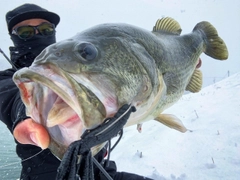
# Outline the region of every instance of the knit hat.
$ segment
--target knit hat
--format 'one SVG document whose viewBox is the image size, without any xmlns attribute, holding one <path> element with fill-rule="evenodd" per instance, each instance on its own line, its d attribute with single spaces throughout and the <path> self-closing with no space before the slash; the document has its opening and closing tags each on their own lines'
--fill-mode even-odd
<svg viewBox="0 0 240 180">
<path fill-rule="evenodd" d="M 44 19 L 54 24 L 55 24 L 56 27 L 60 20 L 60 18 L 58 15 L 43 8 L 34 4 L 24 4 L 14 9 L 6 14 L 6 20 L 8 28 L 9 33 L 15 25 L 22 21 L 35 18 L 39 18 Z"/>
</svg>

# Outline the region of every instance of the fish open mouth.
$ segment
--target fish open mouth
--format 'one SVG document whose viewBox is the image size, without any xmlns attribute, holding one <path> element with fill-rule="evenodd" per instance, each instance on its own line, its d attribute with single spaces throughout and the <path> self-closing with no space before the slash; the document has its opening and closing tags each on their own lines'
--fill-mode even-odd
<svg viewBox="0 0 240 180">
<path fill-rule="evenodd" d="M 37 66 L 32 66 L 29 68 L 24 68 L 15 73 L 14 78 L 15 83 L 19 87 L 22 99 L 26 107 L 27 115 L 33 118 L 37 122 L 46 127 L 52 139 L 58 144 L 67 148 L 71 142 L 81 139 L 80 138 L 85 129 L 93 128 L 101 123 L 105 119 L 107 115 L 105 106 L 103 104 L 96 95 L 82 84 L 74 80 L 70 75 L 65 73 L 58 68 L 52 65 L 39 65 Z"/>
</svg>

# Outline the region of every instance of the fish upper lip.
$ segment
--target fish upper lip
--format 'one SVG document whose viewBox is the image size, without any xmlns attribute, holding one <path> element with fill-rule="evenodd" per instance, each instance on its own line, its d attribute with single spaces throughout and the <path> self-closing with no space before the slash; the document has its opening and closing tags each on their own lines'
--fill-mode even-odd
<svg viewBox="0 0 240 180">
<path fill-rule="evenodd" d="M 27 87 L 28 83 L 32 82 L 40 84 L 41 90 L 44 91 L 43 87 L 45 87 L 51 89 L 51 91 L 47 93 L 49 93 L 53 92 L 54 93 L 58 96 L 63 99 L 63 101 L 69 105 L 71 107 L 73 107 L 73 100 L 70 94 L 74 92 L 71 92 L 71 88 L 70 87 L 66 88 L 68 89 L 68 92 L 65 91 L 61 89 L 61 83 L 65 83 L 64 85 L 66 86 L 67 85 L 65 82 L 65 81 L 60 82 L 60 80 L 58 83 L 54 83 L 53 79 L 57 77 L 52 77 L 57 75 L 54 73 L 49 73 L 49 76 L 46 75 L 47 71 L 44 70 L 42 73 L 38 67 L 37 69 L 33 68 L 31 69 L 27 69 L 28 73 L 32 74 L 30 76 L 32 77 L 29 77 L 23 74 L 19 75 L 22 77 L 18 78 L 19 77 L 15 78 L 14 76 L 15 81 L 17 85 L 22 84 L 26 85 Z M 44 80 L 41 79 L 42 75 L 44 78 Z M 64 99 L 68 98 L 68 101 L 64 100 Z M 65 95 L 61 95 L 61 93 L 63 94 Z M 65 98 L 62 96 L 66 96 Z M 37 90 L 40 91 L 40 89 Z M 34 92 L 37 93 L 37 92 L 38 91 Z M 28 96 L 30 96 L 29 93 Z M 52 90 L 53 89 L 55 90 Z"/>
<path fill-rule="evenodd" d="M 42 88 L 45 87 L 49 88 L 54 93 L 58 96 L 70 107 L 74 110 L 79 117 L 80 119 L 84 121 L 80 104 L 73 89 L 72 85 L 66 78 L 67 74 L 63 71 L 59 70 L 55 65 L 49 64 L 48 65 L 44 65 L 32 66 L 29 68 L 23 68 L 28 71 L 27 73 L 31 75 L 29 76 L 24 73 L 20 73 L 20 77 L 14 77 L 14 80 L 17 85 L 22 84 L 33 82 L 39 83 Z M 43 75 L 44 79 L 42 77 Z M 81 85 L 80 82 L 79 85 Z"/>
</svg>

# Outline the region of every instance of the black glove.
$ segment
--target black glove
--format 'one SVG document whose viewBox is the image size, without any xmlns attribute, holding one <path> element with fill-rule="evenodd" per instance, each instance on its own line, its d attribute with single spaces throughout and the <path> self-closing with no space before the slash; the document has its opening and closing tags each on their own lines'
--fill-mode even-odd
<svg viewBox="0 0 240 180">
<path fill-rule="evenodd" d="M 91 148 L 97 145 L 105 142 L 109 140 L 113 137 L 116 136 L 126 123 L 131 113 L 136 111 L 135 107 L 125 104 L 117 112 L 114 117 L 106 119 L 102 124 L 95 128 L 90 130 L 86 130 L 81 137 L 81 139 L 72 143 L 65 154 L 59 167 L 56 179 L 59 180 L 74 180 L 78 179 L 85 180 L 94 180 L 93 167 L 92 156 L 91 152 Z"/>
</svg>

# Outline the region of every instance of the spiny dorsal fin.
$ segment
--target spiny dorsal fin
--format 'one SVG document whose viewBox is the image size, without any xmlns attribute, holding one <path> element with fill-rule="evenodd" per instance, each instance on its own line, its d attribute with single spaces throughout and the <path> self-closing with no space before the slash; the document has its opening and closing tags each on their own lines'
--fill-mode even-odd
<svg viewBox="0 0 240 180">
<path fill-rule="evenodd" d="M 180 35 L 182 30 L 180 25 L 177 21 L 172 18 L 168 17 L 166 17 L 164 18 L 158 19 L 154 27 L 153 28 L 153 32 L 157 32 L 162 31 L 175 34 L 178 35 Z"/>
<path fill-rule="evenodd" d="M 202 74 L 201 70 L 197 69 L 196 68 L 186 88 L 186 90 L 191 92 L 194 93 L 199 92 L 201 90 L 202 86 Z"/>
</svg>

